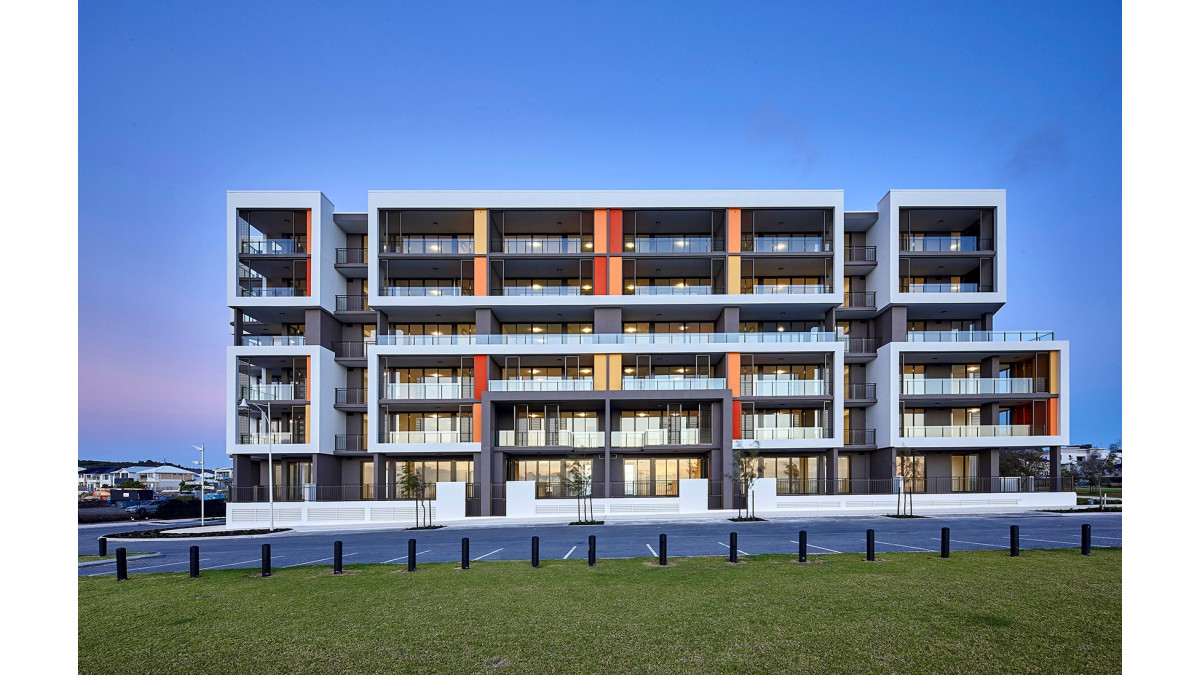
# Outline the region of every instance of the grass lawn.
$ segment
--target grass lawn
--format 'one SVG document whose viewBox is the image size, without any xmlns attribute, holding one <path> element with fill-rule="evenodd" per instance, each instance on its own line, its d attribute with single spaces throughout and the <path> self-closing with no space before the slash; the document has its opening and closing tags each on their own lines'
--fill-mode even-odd
<svg viewBox="0 0 1200 675">
<path fill-rule="evenodd" d="M 116 556 L 115 552 L 104 556 L 94 555 L 78 555 L 78 562 L 88 562 L 104 560 L 115 560 Z M 154 552 L 127 552 L 127 557 L 152 554 Z"/>
<path fill-rule="evenodd" d="M 1099 492 L 1097 488 L 1093 487 L 1080 487 L 1075 490 L 1078 496 L 1098 496 Z M 1120 497 L 1122 492 L 1122 488 L 1111 488 L 1105 487 L 1102 492 L 1107 496 Z"/>
<path fill-rule="evenodd" d="M 1121 667 L 1121 550 L 1104 547 L 1086 558 L 1075 550 L 1025 550 L 1015 559 L 1006 550 L 954 552 L 948 561 L 929 553 L 888 553 L 869 564 L 858 554 L 809 556 L 820 562 L 801 565 L 782 555 L 749 556 L 736 566 L 721 558 L 678 558 L 662 569 L 645 559 L 603 560 L 590 570 L 582 560 L 544 561 L 541 569 L 532 569 L 527 562 L 481 561 L 465 572 L 452 563 L 422 564 L 416 574 L 399 573 L 403 565 L 348 565 L 346 575 L 333 577 L 329 565 L 278 569 L 272 578 L 257 578 L 257 570 L 214 570 L 190 580 L 186 573 L 138 574 L 123 583 L 108 575 L 78 580 L 78 672 L 190 672 L 317 673 L 366 672 L 794 672 L 798 671 L 1047 672 L 1119 671 Z"/>
</svg>

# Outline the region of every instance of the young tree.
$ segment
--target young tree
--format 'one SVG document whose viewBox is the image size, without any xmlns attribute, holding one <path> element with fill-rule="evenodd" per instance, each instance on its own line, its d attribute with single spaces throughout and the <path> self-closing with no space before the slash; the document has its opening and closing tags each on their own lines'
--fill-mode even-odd
<svg viewBox="0 0 1200 675">
<path fill-rule="evenodd" d="M 1028 449 L 1001 451 L 999 463 L 1000 476 L 1041 476 L 1046 471 L 1047 461 L 1042 458 L 1039 451 Z"/>
<path fill-rule="evenodd" d="M 913 495 L 916 479 L 916 465 L 914 452 L 910 450 L 907 455 L 899 453 L 901 486 L 897 498 L 897 516 L 908 515 L 913 515 Z"/>
<path fill-rule="evenodd" d="M 1114 472 L 1117 460 L 1115 454 L 1111 451 L 1105 454 L 1097 450 L 1093 450 L 1075 465 L 1074 470 L 1078 476 L 1087 477 L 1097 488 L 1098 493 L 1101 497 L 1101 502 L 1103 505 L 1103 490 L 1101 483 L 1102 477 L 1109 476 Z"/>
<path fill-rule="evenodd" d="M 590 464 L 592 460 L 585 455 L 573 454 L 567 457 L 567 475 L 565 484 L 568 494 L 575 495 L 577 499 L 577 516 L 582 512 L 579 522 L 595 522 L 594 511 L 594 496 L 592 488 L 593 482 Z"/>
<path fill-rule="evenodd" d="M 741 495 L 747 500 L 744 507 L 747 518 L 754 517 L 750 512 L 752 504 L 750 494 L 754 482 L 758 477 L 758 461 L 757 450 L 753 448 L 745 448 L 734 451 L 734 470 L 726 475 L 737 485 Z M 739 502 L 738 511 L 738 518 L 743 519 L 743 507 Z"/>
<path fill-rule="evenodd" d="M 422 499 L 425 488 L 424 477 L 416 471 L 412 462 L 404 462 L 400 483 L 401 497 L 407 499 L 414 499 L 414 513 L 415 527 L 421 527 L 421 519 Z"/>
</svg>

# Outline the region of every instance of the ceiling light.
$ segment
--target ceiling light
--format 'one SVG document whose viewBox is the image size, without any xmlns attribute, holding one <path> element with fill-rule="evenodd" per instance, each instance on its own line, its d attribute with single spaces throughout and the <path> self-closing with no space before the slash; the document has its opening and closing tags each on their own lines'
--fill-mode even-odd
<svg viewBox="0 0 1200 675">
<path fill-rule="evenodd" d="M 969 365 L 966 369 L 970 372 L 976 372 L 979 370 L 979 366 L 975 365 Z"/>
<path fill-rule="evenodd" d="M 584 368 L 579 371 L 583 374 L 590 374 L 593 370 L 589 368 Z"/>
<path fill-rule="evenodd" d="M 624 245 L 626 249 L 633 249 L 634 247 L 634 243 L 632 242 L 628 242 Z"/>
<path fill-rule="evenodd" d="M 578 417 L 586 417 L 586 413 L 584 412 L 577 412 L 576 415 Z"/>
<path fill-rule="evenodd" d="M 592 332 L 592 328 L 588 327 L 584 327 L 582 330 L 583 333 L 590 333 Z"/>
<path fill-rule="evenodd" d="M 443 332 L 439 331 L 435 331 L 431 334 L 434 336 L 441 336 Z"/>
<path fill-rule="evenodd" d="M 532 329 L 532 332 L 537 333 L 542 332 L 542 328 L 538 326 L 534 326 Z"/>
<path fill-rule="evenodd" d="M 647 417 L 647 413 L 643 412 L 638 412 L 637 415 L 639 417 Z"/>
<path fill-rule="evenodd" d="M 625 368 L 624 371 L 624 373 L 629 374 L 633 373 L 635 369 L 631 368 Z"/>
<path fill-rule="evenodd" d="M 534 283 L 533 285 L 532 283 L 532 288 L 536 290 L 536 289 L 540 289 L 542 288 L 540 284 Z"/>
<path fill-rule="evenodd" d="M 634 285 L 632 284 L 628 284 L 626 287 L 627 290 L 632 290 L 634 289 Z"/>
<path fill-rule="evenodd" d="M 682 325 L 679 329 L 681 331 L 685 331 L 687 330 L 686 325 Z"/>
<path fill-rule="evenodd" d="M 779 326 L 777 329 L 778 332 L 784 332 L 784 328 L 783 326 Z"/>
<path fill-rule="evenodd" d="M 638 330 L 634 327 L 629 327 L 625 329 L 625 332 L 630 333 L 634 333 Z"/>
<path fill-rule="evenodd" d="M 680 282 L 676 284 L 676 287 L 681 288 L 682 288 L 685 286 L 684 282 Z"/>
<path fill-rule="evenodd" d="M 679 368 L 675 371 L 679 373 L 684 373 L 685 371 L 685 369 L 683 368 Z"/>
<path fill-rule="evenodd" d="M 591 249 L 593 248 L 593 244 L 590 242 L 584 244 L 584 248 L 587 249 Z"/>
<path fill-rule="evenodd" d="M 582 286 L 583 290 L 592 290 L 594 287 L 590 284 L 586 284 Z"/>
<path fill-rule="evenodd" d="M 786 370 L 782 369 L 778 369 L 776 372 L 776 374 L 782 374 L 786 373 Z"/>
<path fill-rule="evenodd" d="M 531 372 L 533 374 L 539 374 L 540 372 L 540 370 L 536 369 L 532 369 Z"/>
</svg>

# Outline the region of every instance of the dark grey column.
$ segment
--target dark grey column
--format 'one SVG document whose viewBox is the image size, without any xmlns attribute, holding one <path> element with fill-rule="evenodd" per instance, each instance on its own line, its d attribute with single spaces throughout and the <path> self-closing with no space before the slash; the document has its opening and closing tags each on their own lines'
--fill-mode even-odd
<svg viewBox="0 0 1200 675">
<path fill-rule="evenodd" d="M 480 517 L 491 516 L 492 485 L 492 468 L 494 448 L 493 439 L 495 435 L 494 428 L 494 411 L 488 392 L 484 391 L 481 409 L 481 432 L 482 438 L 478 439 L 481 448 L 480 457 L 475 467 L 476 478 L 480 485 Z"/>
<path fill-rule="evenodd" d="M 1056 492 L 1061 490 L 1061 446 L 1052 446 L 1048 448 L 1049 471 L 1051 482 L 1051 489 Z"/>
<path fill-rule="evenodd" d="M 994 313 L 984 313 L 981 318 L 981 329 L 987 331 L 994 330 L 993 326 L 994 318 Z"/>
<path fill-rule="evenodd" d="M 305 341 L 307 345 L 319 345 L 331 350 L 335 347 L 333 343 L 342 339 L 342 324 L 333 316 L 321 308 L 307 308 L 305 312 Z"/>
<path fill-rule="evenodd" d="M 476 335 L 491 335 L 501 333 L 500 328 L 495 318 L 494 312 L 488 308 L 478 308 L 475 313 Z"/>
<path fill-rule="evenodd" d="M 386 456 L 380 453 L 373 453 L 373 479 L 375 486 L 374 490 L 375 500 L 381 500 L 387 498 L 387 477 Z"/>
<path fill-rule="evenodd" d="M 233 464 L 233 471 L 231 479 L 231 487 L 252 487 L 258 484 L 258 476 L 255 472 L 253 463 L 248 455 L 236 454 L 232 456 Z M 231 489 L 230 492 L 233 501 L 237 501 L 239 491 Z"/>
<path fill-rule="evenodd" d="M 233 342 L 234 346 L 240 345 L 240 340 L 244 330 L 243 321 L 243 313 L 239 308 L 234 310 Z"/>
<path fill-rule="evenodd" d="M 719 316 L 716 327 L 716 332 L 720 333 L 735 334 L 740 333 L 740 308 L 736 306 L 732 307 L 724 307 Z"/>
<path fill-rule="evenodd" d="M 594 322 L 593 331 L 597 334 L 618 334 L 622 332 L 622 309 L 613 307 L 597 307 L 594 312 Z"/>
<path fill-rule="evenodd" d="M 610 497 L 610 480 L 612 466 L 611 451 L 611 435 L 608 433 L 604 433 L 604 459 L 603 459 L 605 470 L 603 496 L 606 499 Z M 604 412 L 603 429 L 611 429 L 611 398 L 606 397 L 604 404 Z"/>
<path fill-rule="evenodd" d="M 714 415 L 714 423 L 720 423 L 720 429 L 714 429 L 714 440 L 720 438 L 719 445 L 721 451 L 722 465 L 719 469 L 722 477 L 722 509 L 733 509 L 734 483 L 731 476 L 735 471 L 735 455 L 733 447 L 732 431 L 733 427 L 732 410 L 732 396 L 726 396 L 720 403 L 720 416 Z"/>
<path fill-rule="evenodd" d="M 895 448 L 881 448 L 870 453 L 870 478 L 873 480 L 891 480 L 895 477 L 896 465 L 896 452 Z"/>
<path fill-rule="evenodd" d="M 376 311 L 376 336 L 388 333 L 389 324 L 386 315 L 380 311 Z"/>
<path fill-rule="evenodd" d="M 999 491 L 999 461 L 1000 453 L 999 449 L 986 449 L 979 451 L 977 468 L 979 475 L 980 481 L 988 491 Z"/>
<path fill-rule="evenodd" d="M 827 494 L 838 494 L 838 465 L 839 449 L 833 448 L 825 451 L 827 490 Z"/>
<path fill-rule="evenodd" d="M 832 308 L 827 311 L 823 320 L 823 330 L 827 332 L 836 332 L 837 323 L 836 308 Z"/>
<path fill-rule="evenodd" d="M 903 342 L 907 340 L 907 306 L 892 306 L 875 319 L 875 335 L 880 338 L 881 344 L 886 344 L 892 342 Z"/>
<path fill-rule="evenodd" d="M 320 453 L 312 454 L 313 476 L 316 487 L 316 493 L 314 499 L 320 501 L 336 501 L 345 499 L 338 489 L 341 485 L 341 468 L 339 459 L 333 455 Z"/>
</svg>

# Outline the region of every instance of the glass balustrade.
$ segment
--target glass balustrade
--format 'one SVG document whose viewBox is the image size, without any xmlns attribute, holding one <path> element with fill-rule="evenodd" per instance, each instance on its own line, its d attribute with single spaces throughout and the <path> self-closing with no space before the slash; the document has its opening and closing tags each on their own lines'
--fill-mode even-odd
<svg viewBox="0 0 1200 675">
<path fill-rule="evenodd" d="M 912 342 L 1008 342 L 1039 341 L 1054 340 L 1054 333 L 1050 331 L 984 331 L 951 330 L 947 331 L 907 331 L 907 341 Z"/>
<path fill-rule="evenodd" d="M 830 437 L 822 427 L 776 427 L 764 428 L 754 427 L 751 436 L 744 436 L 748 439 L 757 440 L 801 440 L 824 439 Z"/>
<path fill-rule="evenodd" d="M 1033 429 L 1031 425 L 946 425 L 942 426 L 904 426 L 902 436 L 914 438 L 960 438 L 983 437 L 1019 437 L 1032 435 Z"/>
<path fill-rule="evenodd" d="M 674 378 L 666 377 L 641 378 L 633 377 L 623 377 L 622 382 L 622 389 L 629 391 L 645 391 L 649 390 L 660 391 L 695 390 L 722 389 L 726 388 L 726 378 L 707 378 L 685 377 Z"/>
<path fill-rule="evenodd" d="M 593 378 L 548 378 L 528 380 L 517 379 L 503 380 L 488 380 L 488 391 L 527 392 L 558 391 L 590 391 L 594 389 L 594 383 Z"/>
<path fill-rule="evenodd" d="M 449 383 L 384 383 L 381 397 L 387 399 L 450 399 L 473 398 L 474 394 L 471 385 L 459 382 Z"/>
<path fill-rule="evenodd" d="M 901 393 L 915 395 L 982 395 L 1005 394 L 1028 394 L 1045 391 L 1045 380 L 1041 378 L 941 378 L 937 379 L 917 379 L 903 380 Z"/>
<path fill-rule="evenodd" d="M 742 395 L 761 396 L 822 396 L 827 394 L 828 390 L 827 383 L 821 380 L 776 380 L 754 379 L 743 385 Z"/>
<path fill-rule="evenodd" d="M 743 238 L 743 250 L 747 252 L 766 253 L 811 253 L 832 252 L 832 244 L 823 240 L 821 236 L 773 236 L 767 235 L 750 238 Z"/>
</svg>

